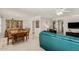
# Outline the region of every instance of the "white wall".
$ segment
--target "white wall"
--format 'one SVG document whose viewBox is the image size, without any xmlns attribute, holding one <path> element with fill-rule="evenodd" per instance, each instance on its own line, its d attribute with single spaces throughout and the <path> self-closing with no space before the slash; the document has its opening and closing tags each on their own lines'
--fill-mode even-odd
<svg viewBox="0 0 79 59">
<path fill-rule="evenodd" d="M 68 30 L 69 32 L 68 23 L 69 22 L 79 22 L 79 16 L 78 15 L 76 16 L 77 15 L 73 15 L 71 16 L 59 18 L 63 20 L 64 24 L 63 25 L 64 29 L 64 33 L 65 35 Z M 73 32 L 79 32 L 79 29 L 69 29 Z"/>
<path fill-rule="evenodd" d="M 53 27 L 52 24 L 52 19 L 47 17 L 41 17 L 41 31 L 47 30 L 47 28 L 52 28 Z"/>
</svg>

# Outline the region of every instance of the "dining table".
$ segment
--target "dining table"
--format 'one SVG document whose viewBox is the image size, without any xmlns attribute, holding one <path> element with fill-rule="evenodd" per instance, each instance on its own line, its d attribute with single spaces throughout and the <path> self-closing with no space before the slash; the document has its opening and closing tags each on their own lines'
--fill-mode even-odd
<svg viewBox="0 0 79 59">
<path fill-rule="evenodd" d="M 13 31 L 10 31 L 9 33 L 11 37 L 12 43 L 13 44 L 21 40 L 22 41 L 24 41 L 26 39 L 27 41 L 27 35 L 28 31 L 26 30 L 17 30 Z M 10 40 L 8 37 L 7 42 L 9 45 L 9 40 Z"/>
</svg>

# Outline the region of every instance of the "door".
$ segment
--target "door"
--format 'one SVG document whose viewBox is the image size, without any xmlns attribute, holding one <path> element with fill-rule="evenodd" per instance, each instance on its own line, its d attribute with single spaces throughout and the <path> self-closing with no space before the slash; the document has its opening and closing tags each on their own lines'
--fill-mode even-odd
<svg viewBox="0 0 79 59">
<path fill-rule="evenodd" d="M 32 21 L 32 33 L 35 37 L 39 37 L 40 29 L 40 21 L 39 20 L 36 20 Z"/>
<path fill-rule="evenodd" d="M 62 20 L 58 20 L 58 32 L 59 34 L 63 34 L 63 21 Z"/>
</svg>

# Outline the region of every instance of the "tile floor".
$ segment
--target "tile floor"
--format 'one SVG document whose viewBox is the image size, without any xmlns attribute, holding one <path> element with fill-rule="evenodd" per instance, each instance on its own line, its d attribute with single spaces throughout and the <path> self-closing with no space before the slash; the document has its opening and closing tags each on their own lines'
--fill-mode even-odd
<svg viewBox="0 0 79 59">
<path fill-rule="evenodd" d="M 0 38 L 0 51 L 44 51 L 39 45 L 39 38 L 34 37 L 30 37 L 27 41 L 23 42 L 20 42 L 14 45 L 11 44 L 7 45 L 6 43 L 7 41 L 6 42 L 7 38 Z"/>
</svg>

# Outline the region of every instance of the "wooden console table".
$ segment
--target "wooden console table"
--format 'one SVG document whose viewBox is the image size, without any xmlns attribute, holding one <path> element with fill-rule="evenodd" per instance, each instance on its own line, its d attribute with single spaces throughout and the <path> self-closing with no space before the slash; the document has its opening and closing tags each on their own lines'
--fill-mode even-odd
<svg viewBox="0 0 79 59">
<path fill-rule="evenodd" d="M 79 38 L 79 32 L 66 32 L 66 35 L 77 37 Z"/>
</svg>

